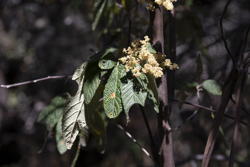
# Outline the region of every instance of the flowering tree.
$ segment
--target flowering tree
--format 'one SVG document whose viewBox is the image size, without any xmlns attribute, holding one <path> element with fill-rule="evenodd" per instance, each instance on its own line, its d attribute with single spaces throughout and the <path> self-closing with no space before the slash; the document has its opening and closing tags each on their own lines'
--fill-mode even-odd
<svg viewBox="0 0 250 167">
<path fill-rule="evenodd" d="M 244 89 L 247 81 L 249 61 L 249 55 L 246 55 L 247 39 L 250 27 L 246 29 L 246 34 L 240 45 L 239 54 L 233 55 L 225 38 L 223 24 L 224 17 L 231 0 L 226 2 L 220 21 L 221 37 L 232 65 L 231 72 L 225 79 L 223 88 L 213 79 L 201 79 L 204 67 L 201 56 L 197 56 L 197 73 L 195 82 L 188 84 L 188 88 L 195 89 L 195 96 L 200 104 L 203 90 L 210 95 L 220 99 L 216 110 L 199 104 L 195 104 L 185 101 L 187 88 L 183 91 L 175 91 L 175 72 L 182 69 L 176 61 L 176 29 L 175 6 L 179 5 L 176 0 L 140 0 L 136 1 L 130 0 L 95 0 L 91 5 L 93 6 L 92 29 L 98 37 L 100 51 L 95 52 L 75 70 L 71 78 L 77 85 L 76 93 L 54 97 L 49 105 L 39 114 L 38 121 L 44 123 L 50 132 L 54 132 L 58 150 L 62 155 L 68 150 L 77 150 L 72 165 L 76 164 L 81 147 L 86 148 L 91 144 L 101 152 L 105 152 L 105 148 L 107 132 L 107 126 L 114 123 L 120 129 L 138 146 L 144 154 L 151 158 L 155 165 L 161 167 L 174 167 L 176 163 L 174 156 L 173 134 L 178 128 L 173 128 L 171 117 L 174 111 L 173 102 L 191 105 L 197 109 L 185 120 L 191 120 L 201 109 L 211 112 L 212 127 L 210 130 L 202 160 L 202 167 L 208 167 L 211 160 L 216 138 L 220 133 L 224 135 L 222 125 L 224 116 L 234 121 L 233 130 L 233 138 L 229 155 L 229 166 L 233 167 L 236 162 L 234 153 L 237 149 L 237 137 L 239 133 L 240 125 L 248 125 L 241 118 L 240 113 Z M 131 111 L 133 106 L 137 106 L 137 109 L 141 111 L 150 142 L 150 151 L 141 145 L 124 127 L 131 123 Z M 2 88 L 8 88 L 50 79 L 64 78 L 64 76 L 51 76 L 41 79 L 10 85 L 1 85 Z M 154 118 L 158 126 L 153 133 L 146 113 L 156 113 Z M 233 116 L 225 112 L 231 99 Z M 143 12 L 139 14 L 135 11 L 141 7 Z M 179 99 L 183 95 L 183 100 L 178 100 L 174 97 L 178 94 Z"/>
<path fill-rule="evenodd" d="M 157 165 L 173 167 L 174 165 L 172 151 L 168 152 L 172 145 L 166 138 L 167 136 L 171 141 L 171 136 L 168 135 L 170 128 L 168 121 L 169 117 L 167 116 L 170 109 L 167 99 L 167 87 L 163 84 L 160 89 L 165 97 L 160 97 L 157 89 L 156 78 L 164 78 L 162 82 L 167 82 L 163 76 L 166 70 L 175 70 L 179 68 L 177 64 L 172 62 L 171 58 L 165 55 L 164 50 L 163 21 L 163 15 L 165 12 L 163 6 L 169 11 L 173 10 L 173 1 L 165 0 L 167 1 L 148 1 L 144 2 L 149 8 L 150 14 L 153 18 L 152 20 L 153 24 L 148 26 L 153 32 L 146 35 L 143 40 L 134 40 L 126 49 L 118 48 L 107 48 L 91 57 L 88 61 L 83 63 L 75 72 L 72 77 L 72 80 L 76 81 L 78 85 L 78 89 L 75 95 L 67 98 L 57 97 L 53 100 L 51 105 L 61 106 L 65 105 L 64 109 L 60 110 L 56 110 L 50 106 L 40 114 L 39 121 L 47 123 L 48 127 L 56 126 L 57 133 L 58 149 L 63 154 L 67 149 L 71 149 L 77 138 L 79 137 L 79 145 L 85 147 L 88 142 L 88 136 L 93 134 L 96 145 L 102 148 L 105 141 L 105 135 L 107 123 L 107 119 L 115 119 L 124 111 L 126 115 L 127 123 L 129 123 L 129 112 L 131 107 L 136 104 L 141 105 L 141 109 L 147 106 L 152 106 L 152 110 L 158 114 L 159 127 L 162 132 L 160 145 L 155 145 L 153 137 L 151 135 L 152 149 L 152 157 Z M 95 29 L 102 17 L 100 13 L 104 12 L 102 7 L 109 4 L 111 7 L 115 1 L 96 1 L 97 9 L 96 18 L 93 25 Z M 131 1 L 121 1 L 126 9 Z M 156 22 L 160 22 L 159 26 Z"/>
</svg>

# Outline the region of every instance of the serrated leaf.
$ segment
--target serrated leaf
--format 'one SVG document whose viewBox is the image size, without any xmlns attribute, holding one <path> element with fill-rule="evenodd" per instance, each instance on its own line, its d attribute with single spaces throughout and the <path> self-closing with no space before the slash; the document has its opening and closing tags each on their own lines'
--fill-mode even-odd
<svg viewBox="0 0 250 167">
<path fill-rule="evenodd" d="M 54 98 L 53 98 L 50 104 L 39 114 L 38 118 L 38 122 L 40 122 L 44 123 L 49 131 L 51 131 L 55 126 L 59 120 L 63 113 L 63 108 L 65 107 L 66 101 L 64 98 L 58 96 Z"/>
<path fill-rule="evenodd" d="M 104 89 L 104 99 L 103 103 L 105 112 L 108 118 L 115 118 L 120 114 L 122 110 L 121 91 L 120 92 L 121 83 L 120 78 L 121 80 L 121 70 L 122 70 L 119 65 L 116 65 L 111 74 L 110 77 L 109 77 Z"/>
<path fill-rule="evenodd" d="M 95 94 L 97 89 L 99 86 L 101 81 L 100 76 L 100 70 L 95 66 L 97 66 L 97 62 L 93 62 L 95 63 L 89 63 L 86 70 L 86 75 L 83 90 L 85 99 L 85 103 L 88 104 L 90 103 Z"/>
<path fill-rule="evenodd" d="M 62 133 L 62 118 L 61 116 L 56 126 L 56 135 L 57 149 L 60 154 L 64 154 L 67 150 L 67 148 L 64 141 Z"/>
<path fill-rule="evenodd" d="M 214 95 L 222 95 L 222 91 L 220 85 L 214 80 L 206 80 L 201 84 L 204 89 L 208 92 Z"/>
<path fill-rule="evenodd" d="M 121 92 L 122 102 L 124 109 L 124 110 L 126 114 L 128 119 L 128 114 L 131 107 L 135 104 L 141 104 L 139 105 L 143 106 L 145 105 L 145 101 L 147 96 L 147 92 L 143 91 L 139 88 L 136 88 L 134 83 L 133 81 L 129 79 L 127 82 L 128 83 L 122 83 Z"/>
<path fill-rule="evenodd" d="M 83 63 L 75 72 L 72 78 L 74 80 L 78 83 L 78 89 L 75 95 L 70 100 L 64 111 L 62 123 L 63 133 L 64 140 L 67 148 L 70 149 L 72 146 L 81 128 L 87 127 L 87 126 L 85 118 L 84 107 L 84 95 L 82 91 L 83 87 L 84 77 L 85 73 L 86 63 Z"/>
</svg>

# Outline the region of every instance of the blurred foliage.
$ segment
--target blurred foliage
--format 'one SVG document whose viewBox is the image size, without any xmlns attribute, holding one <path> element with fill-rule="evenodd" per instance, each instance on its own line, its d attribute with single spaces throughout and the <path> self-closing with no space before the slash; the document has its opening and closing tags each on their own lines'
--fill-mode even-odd
<svg viewBox="0 0 250 167">
<path fill-rule="evenodd" d="M 124 48 L 134 39 L 140 39 L 148 32 L 149 14 L 144 3 L 132 0 L 123 1 L 107 0 L 88 1 L 78 0 L 0 0 L 0 84 L 12 83 L 56 74 L 71 75 L 76 67 L 92 55 L 109 47 Z M 10 89 L 0 89 L 0 167 L 14 166 L 37 167 L 43 166 L 70 167 L 75 151 L 67 151 L 62 157 L 59 153 L 63 153 L 66 149 L 61 144 L 62 138 L 60 124 L 47 125 L 52 132 L 48 134 L 44 125 L 35 122 L 42 110 L 47 111 L 50 116 L 61 113 L 60 107 L 65 100 L 54 100 L 65 92 L 75 93 L 77 86 L 69 79 L 63 80 L 53 80 L 26 86 Z M 222 86 L 231 66 L 220 37 L 218 22 L 224 7 L 225 1 L 196 0 L 179 0 L 176 9 L 177 61 L 181 69 L 176 72 L 176 99 L 189 101 L 215 109 L 218 105 L 219 99 L 221 91 L 218 85 Z M 199 155 L 202 154 L 208 133 L 212 125 L 210 113 L 200 109 L 197 113 L 197 108 L 183 103 L 173 103 L 172 127 L 176 127 L 186 123 L 174 133 L 175 160 L 178 166 L 188 167 L 200 165 Z M 97 148 L 91 147 L 81 150 L 77 166 L 102 167 L 115 166 L 153 166 L 152 161 L 139 151 L 138 147 L 131 142 L 111 123 L 107 128 L 107 140 L 96 139 L 100 144 L 105 143 L 106 147 Z M 227 13 L 224 21 L 225 35 L 233 53 L 237 53 L 237 45 L 241 40 L 241 36 L 249 23 L 250 14 L 248 0 L 233 1 Z M 147 132 L 141 114 L 135 106 L 130 113 L 131 120 L 127 128 L 144 146 L 149 144 Z M 249 167 L 250 151 L 249 127 L 242 126 L 239 138 L 239 150 L 236 158 L 238 167 Z M 216 144 L 215 155 L 228 157 L 233 130 L 233 121 L 227 118 L 222 127 L 224 135 L 220 134 Z M 250 82 L 248 78 L 243 100 L 241 116 L 242 120 L 249 123 L 249 108 Z M 104 69 L 113 68 L 112 62 L 104 58 L 101 62 L 94 64 Z M 156 131 L 155 113 L 147 112 L 152 130 Z M 213 167 L 223 167 L 228 165 L 226 161 L 213 160 Z M 227 113 L 232 114 L 232 103 L 230 102 Z M 196 90 L 198 85 L 202 85 L 205 91 Z M 126 123 L 126 117 L 124 113 L 120 119 Z M 191 120 L 185 121 L 195 112 L 194 116 Z M 97 105 L 90 103 L 88 107 L 92 107 Z M 94 138 L 94 134 L 90 134 L 89 138 Z M 95 126 L 91 132 L 96 133 Z M 105 155 L 99 152 L 105 150 Z M 249 42 L 246 49 L 249 50 Z M 96 87 L 91 89 L 98 91 Z M 51 115 L 51 111 L 57 111 Z M 103 119 L 102 114 L 98 118 Z M 100 128 L 107 125 L 100 125 Z M 105 73 L 101 74 L 105 77 Z"/>
</svg>

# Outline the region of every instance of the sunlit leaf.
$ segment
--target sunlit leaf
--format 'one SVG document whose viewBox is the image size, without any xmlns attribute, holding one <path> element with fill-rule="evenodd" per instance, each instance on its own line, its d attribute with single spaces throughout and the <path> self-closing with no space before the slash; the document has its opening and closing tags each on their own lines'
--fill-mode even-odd
<svg viewBox="0 0 250 167">
<path fill-rule="evenodd" d="M 114 58 L 114 53 L 118 50 L 115 48 L 111 48 L 113 47 L 106 49 L 102 54 L 101 56 L 98 64 L 99 68 L 103 69 L 104 70 L 112 69 L 117 63 L 116 62 L 112 60 L 110 60 Z"/>
<path fill-rule="evenodd" d="M 119 65 L 116 65 L 113 70 L 109 78 L 108 79 L 106 86 L 105 84 L 104 95 L 104 101 L 103 101 L 105 113 L 106 113 L 107 117 L 111 118 L 115 118 L 121 113 L 122 109 L 121 93 L 120 89 L 121 85 L 121 81 L 120 81 L 122 73 L 121 74 L 122 70 Z"/>
<path fill-rule="evenodd" d="M 222 91 L 220 85 L 214 80 L 206 80 L 201 84 L 204 89 L 208 92 L 214 95 L 221 95 L 222 93 Z"/>
<path fill-rule="evenodd" d="M 84 107 L 84 95 L 82 91 L 83 87 L 84 77 L 85 73 L 86 63 L 84 63 L 76 70 L 72 78 L 72 79 L 76 81 L 78 85 L 78 89 L 75 95 L 70 100 L 70 101 L 65 108 L 62 122 L 63 134 L 64 139 L 66 144 L 66 146 L 69 150 L 71 148 L 81 128 L 87 127 L 85 118 Z"/>
<path fill-rule="evenodd" d="M 111 60 L 107 60 L 103 59 L 104 60 L 100 60 L 98 65 L 99 65 L 100 68 L 105 70 L 110 69 L 112 69 L 116 64 L 117 63 Z"/>
<path fill-rule="evenodd" d="M 122 83 L 121 92 L 122 101 L 125 113 L 126 113 L 128 119 L 128 114 L 131 107 L 135 104 L 141 104 L 139 105 L 143 106 L 145 105 L 145 101 L 147 96 L 147 92 L 146 91 L 142 91 L 140 88 L 136 88 L 136 87 L 132 80 L 129 79 L 127 82 L 128 83 Z"/>
</svg>

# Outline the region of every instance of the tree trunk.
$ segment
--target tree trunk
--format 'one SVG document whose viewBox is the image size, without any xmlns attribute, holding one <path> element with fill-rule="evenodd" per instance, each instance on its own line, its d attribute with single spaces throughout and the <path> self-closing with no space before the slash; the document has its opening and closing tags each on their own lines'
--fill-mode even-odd
<svg viewBox="0 0 250 167">
<path fill-rule="evenodd" d="M 161 144 L 159 148 L 160 158 L 160 165 L 163 167 L 174 167 L 175 165 L 173 155 L 173 145 L 171 128 L 169 123 L 169 119 L 171 111 L 171 107 L 169 103 L 169 93 L 173 95 L 173 89 L 172 85 L 173 81 L 170 81 L 174 78 L 173 77 L 169 77 L 167 78 L 165 74 L 160 80 L 160 84 L 158 88 L 158 92 L 160 100 L 160 111 L 158 119 L 159 123 L 159 128 L 161 140 Z M 160 7 L 156 9 L 154 13 L 151 13 L 152 32 L 153 44 L 156 49 L 160 52 L 165 53 L 164 48 L 165 48 L 164 41 L 164 20 L 163 22 L 164 8 Z M 169 40 L 169 42 L 174 42 L 174 44 L 169 45 L 171 52 L 174 51 L 174 55 L 175 53 L 175 41 Z M 172 32 L 167 35 L 168 37 Z"/>
</svg>

